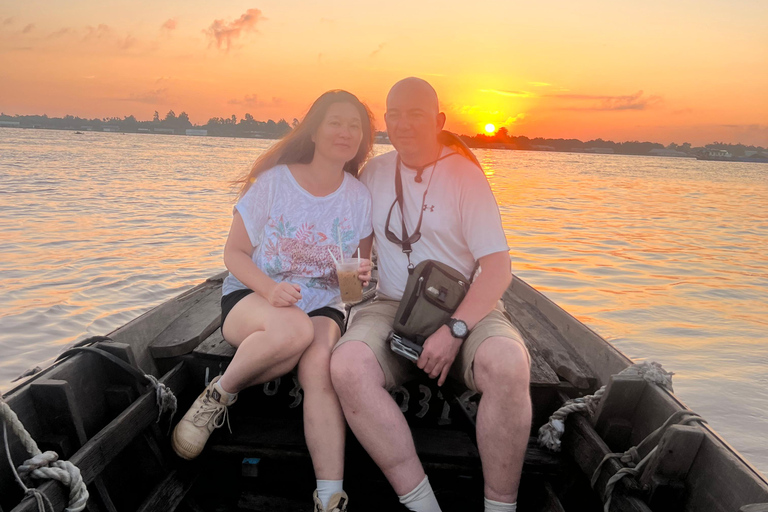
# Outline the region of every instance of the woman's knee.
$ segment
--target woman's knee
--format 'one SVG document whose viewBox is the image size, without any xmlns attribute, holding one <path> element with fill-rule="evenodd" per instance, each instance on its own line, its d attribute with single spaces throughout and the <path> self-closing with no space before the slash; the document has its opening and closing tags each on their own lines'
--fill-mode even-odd
<svg viewBox="0 0 768 512">
<path fill-rule="evenodd" d="M 303 354 L 299 362 L 298 369 L 298 376 L 302 386 L 307 386 L 309 382 L 317 381 L 330 382 L 330 365 L 331 355 L 330 348 L 314 341 Z"/>
<path fill-rule="evenodd" d="M 286 344 L 291 347 L 291 352 L 302 353 L 310 346 L 314 337 L 314 328 L 310 318 L 305 313 L 300 310 L 293 310 L 276 316 L 267 324 L 267 331 L 270 336 L 275 336 L 285 341 Z"/>
</svg>

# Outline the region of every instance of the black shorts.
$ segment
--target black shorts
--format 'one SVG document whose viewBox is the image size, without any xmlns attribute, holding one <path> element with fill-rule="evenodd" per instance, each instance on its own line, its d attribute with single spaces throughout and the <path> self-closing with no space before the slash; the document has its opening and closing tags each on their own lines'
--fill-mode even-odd
<svg viewBox="0 0 768 512">
<path fill-rule="evenodd" d="M 232 292 L 226 295 L 222 296 L 221 303 L 222 314 L 221 323 L 223 325 L 226 318 L 236 304 L 253 291 L 249 289 L 241 289 Z M 342 335 L 345 333 L 345 315 L 337 309 L 330 307 L 323 307 L 307 313 L 309 317 L 321 316 L 329 318 L 338 325 Z"/>
</svg>

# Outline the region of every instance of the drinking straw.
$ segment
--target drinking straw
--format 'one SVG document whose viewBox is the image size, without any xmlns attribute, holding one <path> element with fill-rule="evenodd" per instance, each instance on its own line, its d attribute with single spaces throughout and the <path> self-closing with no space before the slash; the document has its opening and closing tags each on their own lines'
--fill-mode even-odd
<svg viewBox="0 0 768 512">
<path fill-rule="evenodd" d="M 338 242 L 340 253 L 341 261 L 342 265 L 344 262 L 344 258 L 343 251 L 342 242 L 340 234 L 340 229 L 338 224 L 337 227 L 337 232 Z"/>
<path fill-rule="evenodd" d="M 330 248 L 331 247 L 328 247 L 328 251 L 332 258 L 335 264 L 338 266 L 338 262 L 332 252 Z"/>
</svg>

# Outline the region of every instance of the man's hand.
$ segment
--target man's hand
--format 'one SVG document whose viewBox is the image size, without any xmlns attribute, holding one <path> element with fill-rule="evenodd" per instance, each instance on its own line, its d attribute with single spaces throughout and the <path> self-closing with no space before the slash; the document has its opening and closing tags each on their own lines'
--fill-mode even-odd
<svg viewBox="0 0 768 512">
<path fill-rule="evenodd" d="M 438 330 L 425 340 L 422 353 L 416 363 L 418 367 L 426 372 L 431 378 L 435 378 L 439 376 L 438 382 L 438 386 L 442 386 L 446 379 L 450 369 L 461 346 L 463 340 L 459 339 L 453 337 L 447 325 L 443 325 Z"/>
<path fill-rule="evenodd" d="M 279 307 L 287 307 L 296 304 L 301 298 L 300 286 L 298 285 L 286 282 L 275 283 L 267 298 L 267 299 L 272 306 Z"/>
<path fill-rule="evenodd" d="M 358 270 L 358 277 L 362 283 L 363 287 L 367 286 L 371 279 L 372 264 L 370 260 L 361 258 Z"/>
</svg>

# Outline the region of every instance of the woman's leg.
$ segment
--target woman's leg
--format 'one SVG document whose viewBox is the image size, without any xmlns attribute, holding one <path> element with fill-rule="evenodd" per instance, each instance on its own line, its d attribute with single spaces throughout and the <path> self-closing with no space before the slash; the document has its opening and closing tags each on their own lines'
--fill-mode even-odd
<svg viewBox="0 0 768 512">
<path fill-rule="evenodd" d="M 313 340 L 313 325 L 311 319 L 297 307 L 273 307 L 266 299 L 255 293 L 251 293 L 238 302 L 228 315 L 222 328 L 223 337 L 238 349 L 219 382 L 222 388 L 229 393 L 236 393 L 249 386 L 268 382 L 287 373 L 296 366 L 301 356 Z"/>
<path fill-rule="evenodd" d="M 344 467 L 344 454 L 346 425 L 340 405 L 330 379 L 330 360 L 331 350 L 341 336 L 338 325 L 328 317 L 318 316 L 310 319 L 314 327 L 314 338 L 311 344 L 301 357 L 298 370 L 299 380 L 304 391 L 304 426 L 306 442 L 311 456 L 317 480 L 342 480 Z"/>
<path fill-rule="evenodd" d="M 228 421 L 228 406 L 235 402 L 239 391 L 250 385 L 267 382 L 290 371 L 313 340 L 313 325 L 308 316 L 295 306 L 280 308 L 272 306 L 267 300 L 252 292 L 237 303 L 227 317 L 222 328 L 223 337 L 238 349 L 223 376 L 214 378 L 205 390 L 201 393 L 175 428 L 172 437 L 172 447 L 179 456 L 188 460 L 197 457 L 202 451 L 213 431 Z"/>
</svg>

